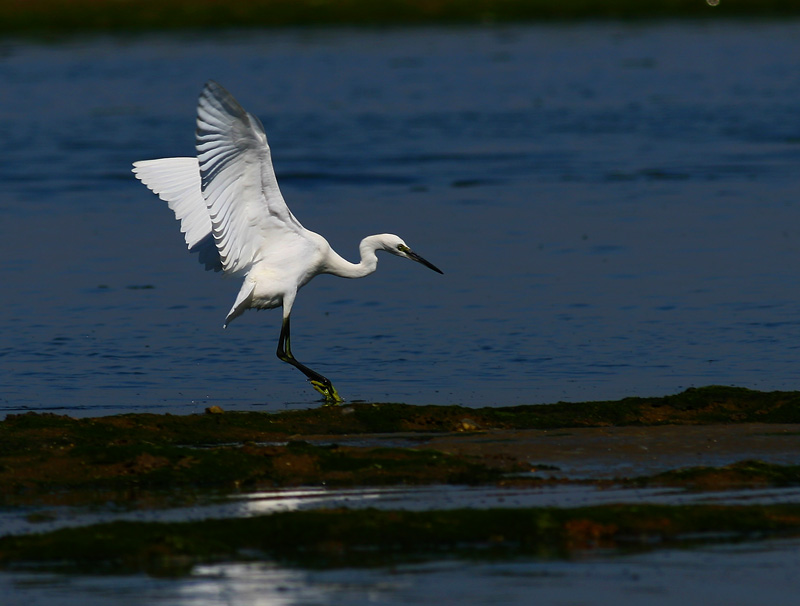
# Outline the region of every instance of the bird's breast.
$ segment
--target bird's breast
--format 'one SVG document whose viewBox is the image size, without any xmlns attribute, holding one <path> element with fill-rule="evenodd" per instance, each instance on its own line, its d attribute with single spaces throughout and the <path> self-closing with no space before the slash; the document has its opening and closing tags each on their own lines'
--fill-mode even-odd
<svg viewBox="0 0 800 606">
<path fill-rule="evenodd" d="M 312 278 L 319 273 L 322 260 L 322 255 L 318 248 L 308 245 L 304 246 L 288 246 L 282 249 L 271 249 L 270 254 L 266 254 L 252 268 L 246 278 L 255 282 L 252 297 L 252 307 L 263 309 L 278 307 L 283 303 L 285 297 L 296 292 Z"/>
</svg>

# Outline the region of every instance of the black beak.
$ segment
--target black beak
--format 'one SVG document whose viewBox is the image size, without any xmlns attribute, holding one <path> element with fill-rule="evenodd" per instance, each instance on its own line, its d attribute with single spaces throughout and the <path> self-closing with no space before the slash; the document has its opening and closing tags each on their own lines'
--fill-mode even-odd
<svg viewBox="0 0 800 606">
<path fill-rule="evenodd" d="M 415 253 L 409 250 L 406 254 L 408 258 L 417 262 L 438 273 L 443 274 L 441 270 L 434 265 Z"/>
</svg>

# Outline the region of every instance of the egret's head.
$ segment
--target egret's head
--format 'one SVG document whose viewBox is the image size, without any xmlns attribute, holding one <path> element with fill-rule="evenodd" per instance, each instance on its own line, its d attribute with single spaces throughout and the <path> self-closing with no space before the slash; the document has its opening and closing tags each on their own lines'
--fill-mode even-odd
<svg viewBox="0 0 800 606">
<path fill-rule="evenodd" d="M 382 234 L 381 241 L 382 249 L 394 255 L 410 259 L 419 263 L 441 274 L 444 273 L 431 263 L 415 253 L 409 247 L 400 237 L 393 234 Z"/>
</svg>

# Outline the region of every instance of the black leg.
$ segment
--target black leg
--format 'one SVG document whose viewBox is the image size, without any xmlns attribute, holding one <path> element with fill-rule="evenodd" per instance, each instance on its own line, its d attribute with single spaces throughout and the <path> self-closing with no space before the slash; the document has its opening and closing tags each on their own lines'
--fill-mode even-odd
<svg viewBox="0 0 800 606">
<path fill-rule="evenodd" d="M 329 404 L 336 404 L 343 401 L 332 384 L 329 379 L 304 365 L 294 358 L 291 352 L 290 335 L 290 320 L 288 316 L 283 320 L 276 354 L 279 359 L 292 365 L 303 373 L 311 383 L 314 388 L 323 395 Z"/>
</svg>

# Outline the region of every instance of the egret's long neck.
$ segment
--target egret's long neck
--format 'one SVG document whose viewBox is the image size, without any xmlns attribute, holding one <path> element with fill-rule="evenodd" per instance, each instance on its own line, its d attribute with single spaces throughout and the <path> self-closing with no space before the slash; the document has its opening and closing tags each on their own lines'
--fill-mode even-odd
<svg viewBox="0 0 800 606">
<path fill-rule="evenodd" d="M 364 277 L 372 273 L 376 270 L 378 261 L 376 250 L 381 248 L 380 240 L 380 236 L 368 236 L 362 240 L 359 246 L 361 258 L 359 263 L 355 264 L 344 259 L 332 250 L 328 260 L 328 271 L 326 272 L 345 278 L 359 278 Z"/>
</svg>

